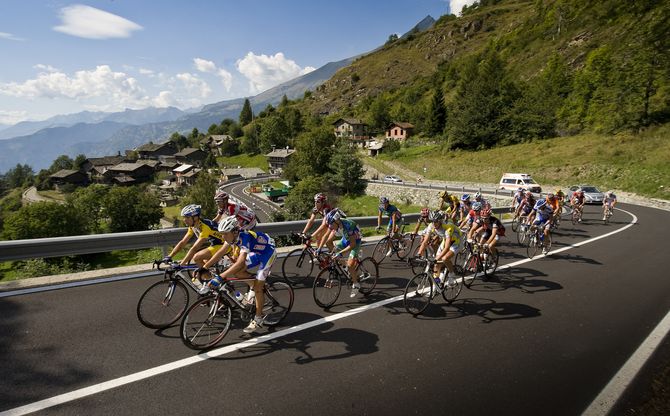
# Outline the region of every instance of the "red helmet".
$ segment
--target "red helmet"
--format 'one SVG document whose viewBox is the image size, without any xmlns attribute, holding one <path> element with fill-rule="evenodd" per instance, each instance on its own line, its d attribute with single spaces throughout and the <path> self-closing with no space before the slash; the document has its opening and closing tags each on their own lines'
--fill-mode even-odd
<svg viewBox="0 0 670 416">
<path fill-rule="evenodd" d="M 314 202 L 318 202 L 323 203 L 327 200 L 327 196 L 325 194 L 321 193 L 317 193 L 314 197 Z"/>
</svg>

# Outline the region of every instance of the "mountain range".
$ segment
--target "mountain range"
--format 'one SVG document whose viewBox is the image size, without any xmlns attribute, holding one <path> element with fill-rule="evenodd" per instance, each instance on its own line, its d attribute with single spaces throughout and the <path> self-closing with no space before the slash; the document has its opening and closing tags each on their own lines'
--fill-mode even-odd
<svg viewBox="0 0 670 416">
<path fill-rule="evenodd" d="M 79 154 L 94 157 L 113 155 L 151 141 L 163 142 L 174 132 L 186 133 L 195 128 L 205 132 L 212 124 L 218 124 L 225 118 L 237 119 L 242 108 L 245 98 L 239 98 L 206 105 L 198 111 L 183 111 L 173 107 L 163 108 L 149 108 L 141 110 L 127 110 L 118 113 L 84 112 L 68 115 L 59 115 L 43 121 L 26 121 L 0 130 L 0 174 L 20 163 L 30 165 L 36 171 L 48 167 L 55 158 L 63 154 L 73 157 Z M 290 99 L 301 98 L 307 90 L 312 91 L 330 79 L 341 69 L 350 65 L 364 54 L 334 62 L 330 62 L 311 72 L 281 84 L 248 99 L 255 114 L 269 105 L 277 105 L 285 94 Z M 436 21 L 428 15 L 400 38 L 404 39 L 414 33 L 428 30 Z"/>
</svg>

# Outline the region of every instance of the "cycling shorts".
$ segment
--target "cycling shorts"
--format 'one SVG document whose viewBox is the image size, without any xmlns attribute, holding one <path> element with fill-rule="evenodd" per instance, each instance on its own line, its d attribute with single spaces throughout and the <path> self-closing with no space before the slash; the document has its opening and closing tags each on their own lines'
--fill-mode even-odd
<svg viewBox="0 0 670 416">
<path fill-rule="evenodd" d="M 350 259 L 358 258 L 360 253 L 361 245 L 361 239 L 357 239 L 356 242 L 356 247 L 351 250 L 350 253 L 348 257 Z M 349 241 L 343 238 L 339 242 L 335 243 L 335 247 L 337 251 L 341 251 L 342 250 L 350 245 Z"/>
<path fill-rule="evenodd" d="M 256 279 L 264 282 L 270 273 L 270 269 L 276 258 L 276 252 L 274 247 L 268 247 L 267 249 L 261 252 L 251 252 L 247 254 L 246 265 L 247 273 L 256 274 Z"/>
<path fill-rule="evenodd" d="M 443 253 L 446 248 L 446 243 L 447 239 L 443 239 L 439 246 L 438 251 L 437 257 L 439 257 Z M 454 254 L 455 255 L 459 252 L 460 248 L 460 244 L 453 243 L 453 239 L 449 248 Z"/>
</svg>

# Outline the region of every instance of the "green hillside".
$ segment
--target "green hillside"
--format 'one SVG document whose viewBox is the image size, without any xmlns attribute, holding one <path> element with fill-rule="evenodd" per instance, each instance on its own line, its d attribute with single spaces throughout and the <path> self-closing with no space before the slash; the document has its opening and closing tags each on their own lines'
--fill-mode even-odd
<svg viewBox="0 0 670 416">
<path fill-rule="evenodd" d="M 623 133 L 613 136 L 586 134 L 549 140 L 543 140 L 479 151 L 444 151 L 437 145 L 427 145 L 404 148 L 391 155 L 381 155 L 375 159 L 367 158 L 365 162 L 385 174 L 401 174 L 406 180 L 424 176 L 423 167 L 427 168 L 425 178 L 434 180 L 485 183 L 498 183 L 503 172 L 520 172 L 529 173 L 549 191 L 549 185 L 563 185 L 587 183 L 606 189 L 613 189 L 670 200 L 670 124 L 659 128 L 652 128 L 637 135 Z M 400 173 L 403 168 L 415 174 Z"/>
</svg>

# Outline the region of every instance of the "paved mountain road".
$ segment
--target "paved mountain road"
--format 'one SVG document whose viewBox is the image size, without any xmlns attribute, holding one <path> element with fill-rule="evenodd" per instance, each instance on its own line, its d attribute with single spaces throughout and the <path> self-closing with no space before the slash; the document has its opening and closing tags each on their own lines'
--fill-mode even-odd
<svg viewBox="0 0 670 416">
<path fill-rule="evenodd" d="M 229 414 L 326 415 L 489 414 L 568 415 L 581 414 L 670 308 L 670 280 L 666 276 L 667 250 L 664 246 L 670 212 L 620 205 L 638 217 L 638 223 L 619 233 L 524 264 L 525 251 L 512 242 L 515 237 L 510 228 L 501 248 L 503 264 L 517 264 L 499 272 L 497 282 L 476 282 L 471 289 L 464 288 L 458 300 L 449 307 L 440 299 L 417 319 L 406 313 L 401 302 L 378 303 L 401 294 L 411 273 L 402 262 L 383 262 L 378 289 L 368 298 L 349 299 L 345 290 L 329 312 L 315 306 L 309 285 L 296 287 L 296 303 L 284 327 L 257 334 L 277 337 L 176 369 L 173 363 L 196 355 L 180 342 L 177 326 L 158 332 L 140 326 L 135 315 L 136 302 L 144 289 L 157 279 L 153 277 L 11 297 L 0 298 L 0 344 L 2 351 L 0 390 L 0 412 L 161 366 L 172 369 L 130 384 L 118 379 L 111 388 L 46 409 L 44 414 Z M 554 251 L 629 225 L 633 216 L 618 210 L 610 226 L 595 220 L 599 207 L 586 207 L 586 222 L 575 227 L 565 221 L 554 239 Z M 306 324 L 325 317 L 342 318 L 283 336 L 289 326 Z M 227 335 L 221 346 L 233 346 L 250 338 L 238 328 Z M 346 317 L 342 312 L 361 312 Z"/>
</svg>

